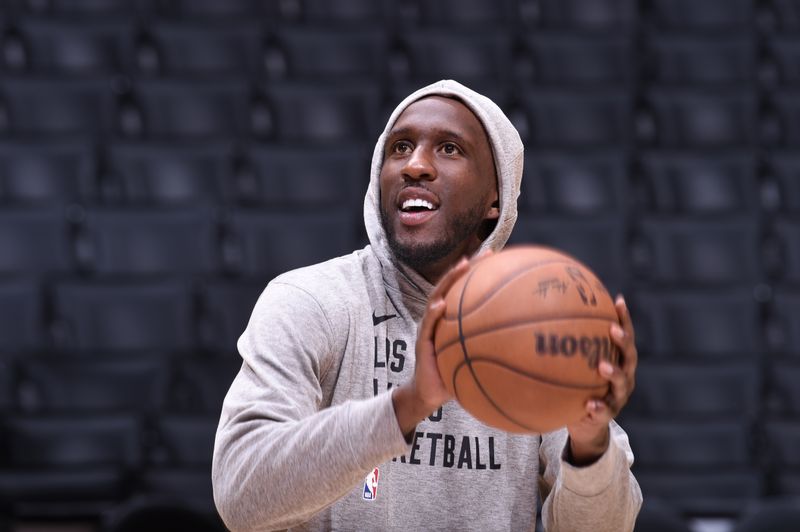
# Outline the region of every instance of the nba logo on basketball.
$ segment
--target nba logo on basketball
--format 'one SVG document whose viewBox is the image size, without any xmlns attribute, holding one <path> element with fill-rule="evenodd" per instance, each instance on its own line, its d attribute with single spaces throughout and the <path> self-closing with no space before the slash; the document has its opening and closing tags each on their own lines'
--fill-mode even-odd
<svg viewBox="0 0 800 532">
<path fill-rule="evenodd" d="M 372 471 L 365 479 L 364 487 L 363 492 L 363 499 L 372 501 L 376 499 L 377 495 L 377 491 L 379 476 L 379 470 L 376 466 Z"/>
</svg>

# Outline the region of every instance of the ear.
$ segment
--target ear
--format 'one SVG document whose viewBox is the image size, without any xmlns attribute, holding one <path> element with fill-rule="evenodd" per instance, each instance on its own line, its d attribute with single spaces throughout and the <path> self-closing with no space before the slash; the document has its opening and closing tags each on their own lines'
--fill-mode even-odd
<svg viewBox="0 0 800 532">
<path fill-rule="evenodd" d="M 499 200 L 497 196 L 497 192 L 494 193 L 494 198 L 489 209 L 486 214 L 485 219 L 498 219 L 500 214 L 500 209 Z"/>
</svg>

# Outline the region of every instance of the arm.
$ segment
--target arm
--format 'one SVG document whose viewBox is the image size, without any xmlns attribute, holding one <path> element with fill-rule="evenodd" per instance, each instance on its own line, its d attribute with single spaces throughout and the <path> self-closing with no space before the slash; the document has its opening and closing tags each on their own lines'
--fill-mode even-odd
<svg viewBox="0 0 800 532">
<path fill-rule="evenodd" d="M 545 527 L 549 532 L 587 530 L 616 532 L 632 530 L 642 501 L 641 491 L 630 470 L 633 459 L 627 436 L 613 420 L 626 403 L 634 387 L 637 358 L 632 322 L 624 301 L 620 295 L 615 304 L 620 323 L 611 326 L 611 336 L 622 352 L 621 365 L 616 367 L 606 361 L 600 362 L 598 370 L 600 375 L 610 382 L 610 390 L 605 398 L 589 400 L 586 406 L 587 414 L 581 421 L 560 431 L 544 435 L 540 451 L 541 491 L 544 498 L 542 514 Z"/>
<path fill-rule="evenodd" d="M 370 468 L 408 450 L 400 431 L 389 394 L 324 408 L 321 381 L 332 357 L 339 356 L 334 343 L 336 332 L 316 300 L 300 288 L 280 283 L 271 283 L 259 300 L 247 329 L 238 343 L 244 363 L 225 400 L 215 443 L 212 472 L 215 502 L 222 518 L 231 530 L 267 530 L 288 527 L 306 520 L 347 493 L 362 480 Z"/>
</svg>

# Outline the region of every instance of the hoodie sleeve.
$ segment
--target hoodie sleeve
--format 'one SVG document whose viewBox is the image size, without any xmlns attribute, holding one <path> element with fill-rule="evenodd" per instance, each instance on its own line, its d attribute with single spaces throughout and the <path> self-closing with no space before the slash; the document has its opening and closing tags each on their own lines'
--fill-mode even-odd
<svg viewBox="0 0 800 532">
<path fill-rule="evenodd" d="M 385 393 L 372 398 L 324 408 L 322 380 L 335 357 L 340 356 L 346 332 L 336 337 L 336 330 L 315 298 L 299 287 L 273 281 L 259 299 L 247 328 L 237 345 L 244 362 L 225 399 L 214 448 L 212 475 L 215 503 L 224 522 L 233 531 L 280 530 L 303 522 L 347 493 L 363 480 L 369 469 L 407 451 L 408 447 L 399 429 L 390 394 Z"/>
<path fill-rule="evenodd" d="M 608 449 L 595 463 L 584 467 L 575 467 L 564 460 L 568 441 L 568 434 L 566 429 L 543 435 L 540 450 L 540 489 L 543 500 L 542 517 L 545 530 L 552 532 L 591 530 L 595 532 L 617 532 L 632 531 L 642 502 L 641 490 L 630 469 L 633 462 L 633 456 L 626 433 L 613 420 L 610 425 L 611 432 Z"/>
</svg>

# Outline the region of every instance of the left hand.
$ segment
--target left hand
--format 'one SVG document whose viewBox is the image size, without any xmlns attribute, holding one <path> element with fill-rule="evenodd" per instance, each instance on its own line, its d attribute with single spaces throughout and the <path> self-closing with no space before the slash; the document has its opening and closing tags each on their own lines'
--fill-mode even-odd
<svg viewBox="0 0 800 532">
<path fill-rule="evenodd" d="M 634 331 L 629 312 L 622 296 L 618 295 L 614 302 L 620 325 L 611 324 L 611 338 L 620 350 L 620 366 L 615 366 L 607 361 L 599 361 L 598 370 L 601 377 L 609 381 L 609 393 L 602 399 L 592 399 L 587 401 L 586 408 L 587 415 L 574 425 L 568 426 L 571 461 L 574 465 L 586 465 L 598 459 L 607 449 L 609 441 L 609 422 L 616 417 L 627 402 L 635 386 L 635 372 L 638 360 Z"/>
</svg>

